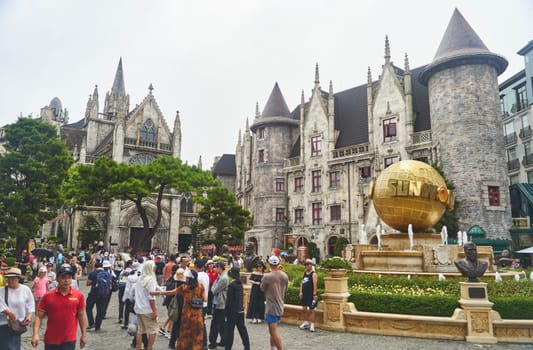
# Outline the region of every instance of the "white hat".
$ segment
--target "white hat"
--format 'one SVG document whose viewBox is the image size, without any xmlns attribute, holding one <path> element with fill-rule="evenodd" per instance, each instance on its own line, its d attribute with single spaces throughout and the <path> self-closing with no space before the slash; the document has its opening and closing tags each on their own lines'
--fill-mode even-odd
<svg viewBox="0 0 533 350">
<path fill-rule="evenodd" d="M 138 262 L 133 262 L 132 266 L 132 270 L 136 270 L 139 269 L 140 265 Z"/>
<path fill-rule="evenodd" d="M 280 259 L 275 255 L 273 255 L 269 257 L 268 262 L 271 265 L 279 265 L 280 261 Z"/>
<path fill-rule="evenodd" d="M 111 267 L 111 263 L 107 260 L 104 260 L 103 263 L 102 267 L 105 268 L 109 268 Z"/>
<path fill-rule="evenodd" d="M 43 266 L 39 268 L 39 273 L 43 272 L 47 272 L 47 270 L 46 266 Z"/>
</svg>

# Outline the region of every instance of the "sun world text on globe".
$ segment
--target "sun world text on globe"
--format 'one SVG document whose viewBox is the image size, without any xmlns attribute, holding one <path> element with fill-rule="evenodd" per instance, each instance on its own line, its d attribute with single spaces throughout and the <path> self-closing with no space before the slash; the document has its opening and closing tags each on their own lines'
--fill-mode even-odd
<svg viewBox="0 0 533 350">
<path fill-rule="evenodd" d="M 423 162 L 412 160 L 406 160 L 394 164 L 385 169 L 376 180 L 369 191 L 369 195 L 373 200 L 374 206 L 378 215 L 385 224 L 399 231 L 406 232 L 409 224 L 413 224 L 413 230 L 420 232 L 430 228 L 438 222 L 447 208 L 453 209 L 454 199 L 453 193 L 447 189 L 444 179 L 433 167 Z"/>
</svg>

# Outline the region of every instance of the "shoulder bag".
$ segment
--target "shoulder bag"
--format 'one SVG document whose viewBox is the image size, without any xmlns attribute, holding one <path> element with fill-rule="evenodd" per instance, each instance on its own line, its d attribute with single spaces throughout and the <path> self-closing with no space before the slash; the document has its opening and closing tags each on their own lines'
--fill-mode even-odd
<svg viewBox="0 0 533 350">
<path fill-rule="evenodd" d="M 8 326 L 9 332 L 13 335 L 20 335 L 26 332 L 27 330 L 27 326 L 17 319 L 12 320 L 8 318 Z M 8 304 L 8 286 L 5 286 L 5 302 L 7 306 Z"/>
</svg>

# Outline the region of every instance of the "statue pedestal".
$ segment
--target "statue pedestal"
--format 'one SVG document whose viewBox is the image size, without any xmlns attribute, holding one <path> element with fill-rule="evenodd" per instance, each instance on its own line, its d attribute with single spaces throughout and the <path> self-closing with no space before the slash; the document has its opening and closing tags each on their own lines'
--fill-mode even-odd
<svg viewBox="0 0 533 350">
<path fill-rule="evenodd" d="M 461 292 L 461 298 L 459 301 L 460 307 L 464 310 L 467 320 L 467 330 L 466 341 L 477 343 L 497 343 L 497 339 L 494 335 L 493 330 L 493 311 L 492 309 L 493 303 L 488 300 L 487 295 L 487 284 L 479 282 L 460 282 Z"/>
<path fill-rule="evenodd" d="M 323 294 L 321 303 L 323 308 L 323 322 L 321 326 L 322 329 L 336 331 L 345 331 L 346 327 L 344 319 L 344 312 L 356 312 L 355 306 L 351 303 L 347 302 L 349 295 L 346 273 L 346 270 L 341 269 L 339 270 L 327 270 L 328 277 L 325 277 L 325 289 Z"/>
</svg>

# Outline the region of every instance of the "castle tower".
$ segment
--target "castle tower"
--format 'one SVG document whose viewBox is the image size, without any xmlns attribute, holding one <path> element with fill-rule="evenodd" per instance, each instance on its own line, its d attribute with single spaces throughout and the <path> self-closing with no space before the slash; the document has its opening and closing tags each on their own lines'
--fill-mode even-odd
<svg viewBox="0 0 533 350">
<path fill-rule="evenodd" d="M 428 86 L 433 147 L 439 163 L 448 179 L 454 182 L 456 197 L 460 204 L 457 210 L 460 228 L 466 230 L 476 224 L 484 228 L 491 238 L 508 238 L 511 219 L 503 129 L 500 114 L 499 98 L 497 77 L 506 69 L 508 63 L 504 57 L 491 53 L 457 9 L 453 14 L 433 61 L 424 69 L 419 78 L 421 83 Z"/>
<path fill-rule="evenodd" d="M 299 124 L 298 120 L 292 119 L 289 109 L 277 83 L 276 83 L 261 114 L 256 116 L 250 129 L 253 134 L 253 147 L 252 164 L 254 177 L 252 177 L 254 202 L 253 210 L 254 224 L 254 229 L 260 229 L 264 230 L 260 237 L 254 237 L 258 242 L 259 253 L 265 256 L 269 254 L 273 246 L 281 246 L 283 242 L 283 235 L 286 229 L 286 218 L 288 214 L 286 210 L 286 182 L 283 166 L 284 159 L 289 157 L 296 133 L 298 132 Z"/>
<path fill-rule="evenodd" d="M 111 91 L 106 94 L 104 106 L 104 119 L 112 120 L 116 118 L 120 114 L 124 117 L 128 113 L 129 109 L 129 95 L 126 94 L 124 80 L 122 64 L 122 58 L 120 58 L 117 69 L 115 75 L 114 82 Z"/>
</svg>

